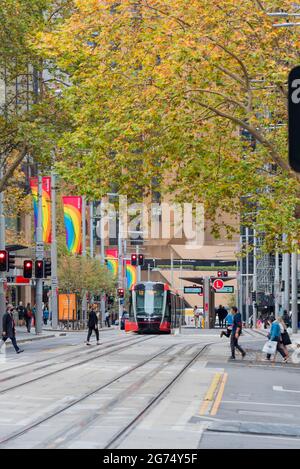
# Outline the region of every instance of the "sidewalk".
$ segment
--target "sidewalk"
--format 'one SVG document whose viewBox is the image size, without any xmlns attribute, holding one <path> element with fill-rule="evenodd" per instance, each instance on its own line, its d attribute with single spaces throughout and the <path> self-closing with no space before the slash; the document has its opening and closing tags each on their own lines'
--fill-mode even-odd
<svg viewBox="0 0 300 469">
<path fill-rule="evenodd" d="M 23 327 L 18 327 L 17 325 L 16 330 L 16 334 L 17 342 L 20 343 L 28 342 L 33 341 L 47 339 L 51 338 L 56 337 L 57 334 L 53 333 L 56 331 L 52 331 L 52 333 L 43 330 L 42 334 L 37 335 L 35 334 L 35 330 L 36 329 L 32 328 L 31 333 L 28 333 L 26 329 Z"/>
</svg>

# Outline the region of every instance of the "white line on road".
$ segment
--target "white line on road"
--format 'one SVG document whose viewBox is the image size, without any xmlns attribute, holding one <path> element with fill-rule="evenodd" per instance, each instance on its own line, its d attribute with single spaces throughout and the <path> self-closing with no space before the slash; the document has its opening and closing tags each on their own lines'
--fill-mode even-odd
<svg viewBox="0 0 300 469">
<path fill-rule="evenodd" d="M 276 391 L 283 392 L 296 393 L 300 393 L 300 391 L 294 390 L 285 389 L 281 386 L 273 386 L 273 390 Z"/>
<path fill-rule="evenodd" d="M 266 402 L 268 403 L 262 402 L 244 401 L 222 401 L 222 405 L 225 404 L 234 405 L 236 406 L 237 404 L 254 405 L 272 406 L 289 407 L 293 407 L 300 408 L 300 405 L 274 403 L 272 403 Z"/>
</svg>

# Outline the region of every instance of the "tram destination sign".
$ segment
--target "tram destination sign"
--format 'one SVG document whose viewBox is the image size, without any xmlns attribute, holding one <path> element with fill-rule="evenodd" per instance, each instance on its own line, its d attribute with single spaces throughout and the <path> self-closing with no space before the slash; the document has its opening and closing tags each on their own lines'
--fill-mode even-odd
<svg viewBox="0 0 300 469">
<path fill-rule="evenodd" d="M 203 287 L 201 286 L 185 286 L 184 289 L 184 293 L 187 294 L 203 294 Z"/>
<path fill-rule="evenodd" d="M 234 286 L 225 286 L 221 289 L 215 290 L 215 293 L 234 293 Z"/>
</svg>

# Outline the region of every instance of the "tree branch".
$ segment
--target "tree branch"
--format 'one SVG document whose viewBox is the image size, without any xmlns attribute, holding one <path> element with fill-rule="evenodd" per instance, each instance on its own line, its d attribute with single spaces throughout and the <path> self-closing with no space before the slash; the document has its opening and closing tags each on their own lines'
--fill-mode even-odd
<svg viewBox="0 0 300 469">
<path fill-rule="evenodd" d="M 20 151 L 18 155 L 13 162 L 0 181 L 0 192 L 2 192 L 5 190 L 9 180 L 12 177 L 14 172 L 20 164 L 25 157 L 28 152 L 28 148 L 26 144 Z"/>
</svg>

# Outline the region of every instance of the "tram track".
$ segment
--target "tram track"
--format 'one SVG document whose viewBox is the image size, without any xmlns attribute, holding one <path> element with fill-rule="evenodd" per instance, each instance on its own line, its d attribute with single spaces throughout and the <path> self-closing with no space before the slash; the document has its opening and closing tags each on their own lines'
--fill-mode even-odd
<svg viewBox="0 0 300 469">
<path fill-rule="evenodd" d="M 123 440 L 134 430 L 137 425 L 148 413 L 167 393 L 200 356 L 211 344 L 210 343 L 203 346 L 200 351 L 197 352 L 180 370 L 143 408 L 138 414 L 134 417 L 120 430 L 108 441 L 104 447 L 104 449 L 116 449 Z"/>
<path fill-rule="evenodd" d="M 76 350 L 73 349 L 69 351 L 66 351 L 62 353 L 58 353 L 52 356 L 51 355 L 51 360 L 55 360 L 61 357 L 65 358 L 65 357 L 70 355 L 76 353 L 82 352 L 88 354 L 95 352 L 95 350 L 89 350 L 88 352 L 86 344 L 83 345 L 81 344 L 78 345 L 74 345 L 72 346 L 77 348 L 76 349 Z M 1 371 L 1 376 L 5 373 L 14 372 L 15 370 L 22 369 L 28 367 L 32 368 L 32 366 L 42 363 L 47 362 L 49 362 L 49 357 L 32 362 L 24 363 L 21 364 Z M 115 341 L 115 340 L 111 342 L 109 341 L 101 343 L 101 345 L 108 345 L 118 343 L 122 341 Z M 66 344 L 65 345 L 66 347 L 71 346 L 73 345 Z M 0 379 L 0 382 L 5 381 L 5 379 Z M 127 341 L 132 340 L 131 338 L 128 338 Z M 125 342 L 124 338 L 121 343 Z"/>
<path fill-rule="evenodd" d="M 14 385 L 0 390 L 0 396 L 8 392 L 32 383 L 49 377 L 54 375 L 79 366 L 89 363 L 94 360 L 111 354 L 125 349 L 129 346 L 135 345 L 155 338 L 158 336 L 152 336 L 139 340 L 139 338 L 134 338 L 130 340 L 125 340 L 120 343 L 113 343 L 108 346 L 113 349 L 106 352 L 102 350 L 102 353 L 97 353 L 98 349 L 94 351 L 86 351 L 88 355 L 95 353 L 93 356 L 86 358 L 82 360 L 45 374 Z M 57 363 L 50 363 L 29 372 L 33 373 L 49 367 L 57 365 Z M 18 375 L 14 378 L 16 379 L 24 374 L 28 375 L 28 371 Z M 11 377 L 5 379 L 7 380 L 15 377 L 9 378 Z M 72 358 L 76 360 L 76 356 Z M 122 345 L 120 348 L 118 345 Z M 122 344 L 125 342 L 123 346 Z"/>
<path fill-rule="evenodd" d="M 167 352 L 176 346 L 176 344 L 173 344 L 148 358 L 133 366 L 129 369 L 113 378 L 107 382 L 99 386 L 77 398 L 74 399 L 67 404 L 53 411 L 38 419 L 22 429 L 15 432 L 5 437 L 0 439 L 0 447 L 18 438 L 55 417 L 61 414 L 71 408 L 81 403 L 90 397 L 115 383 L 122 378 L 149 363 L 158 357 Z M 146 340 L 150 340 L 150 338 L 144 340 L 138 342 L 143 342 Z"/>
</svg>

